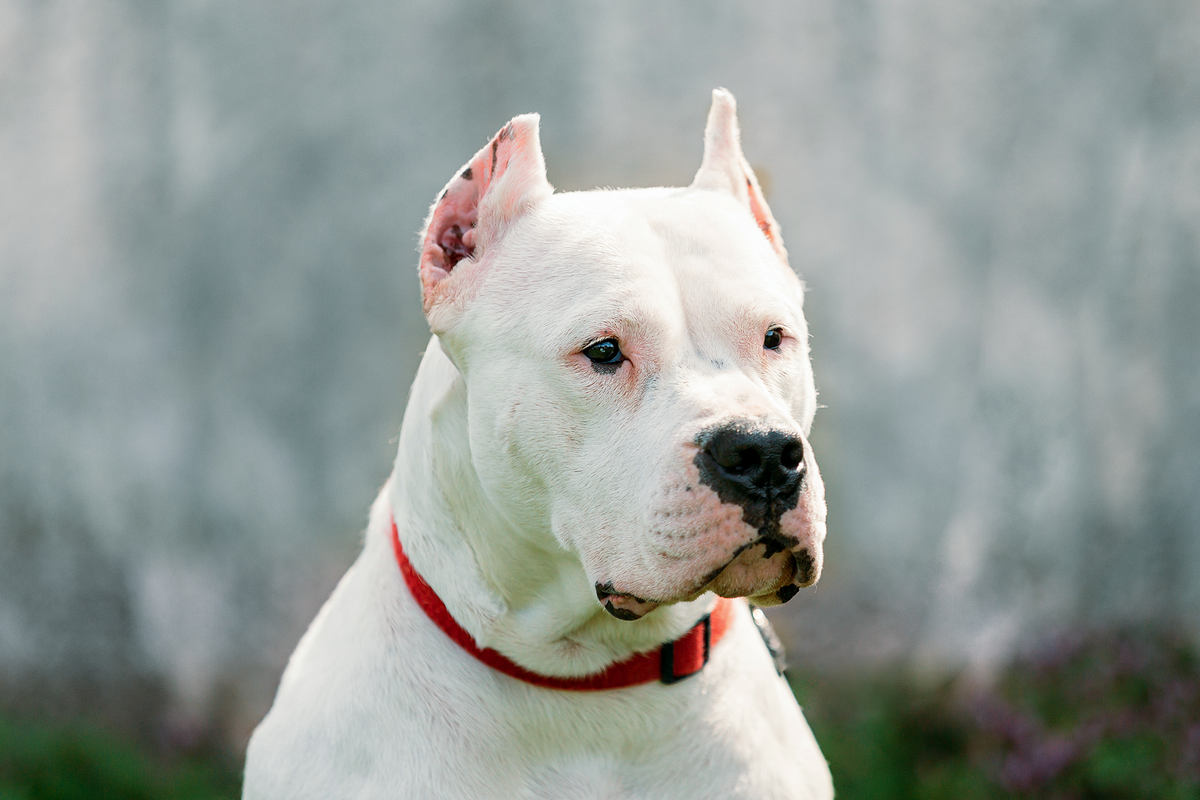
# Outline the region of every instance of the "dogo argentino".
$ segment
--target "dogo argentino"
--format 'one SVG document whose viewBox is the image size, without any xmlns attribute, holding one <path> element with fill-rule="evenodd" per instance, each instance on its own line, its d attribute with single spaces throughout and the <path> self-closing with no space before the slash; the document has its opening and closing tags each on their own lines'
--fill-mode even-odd
<svg viewBox="0 0 1200 800">
<path fill-rule="evenodd" d="M 801 282 L 789 267 L 780 232 L 741 150 L 733 96 L 717 89 L 708 119 L 702 165 L 690 187 L 555 193 L 546 176 L 536 114 L 515 117 L 447 183 L 428 216 L 418 265 L 424 308 L 433 336 L 414 381 L 392 474 L 372 508 L 363 551 L 304 635 L 283 676 L 275 702 L 248 745 L 244 796 L 250 800 L 316 798 L 830 798 L 831 776 L 805 719 L 774 663 L 747 600 L 764 607 L 786 601 L 820 576 L 826 513 L 823 486 L 808 438 L 816 406 Z"/>
</svg>

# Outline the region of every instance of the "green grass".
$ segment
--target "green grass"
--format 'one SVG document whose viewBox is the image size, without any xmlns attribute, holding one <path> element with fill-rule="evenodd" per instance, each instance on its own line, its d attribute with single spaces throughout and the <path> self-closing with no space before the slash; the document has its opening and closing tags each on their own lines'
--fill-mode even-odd
<svg viewBox="0 0 1200 800">
<path fill-rule="evenodd" d="M 225 800 L 239 796 L 238 776 L 227 766 L 214 759 L 192 758 L 169 762 L 150 756 L 130 742 L 94 727 L 78 723 L 53 724 L 0 718 L 0 800 Z"/>
</svg>

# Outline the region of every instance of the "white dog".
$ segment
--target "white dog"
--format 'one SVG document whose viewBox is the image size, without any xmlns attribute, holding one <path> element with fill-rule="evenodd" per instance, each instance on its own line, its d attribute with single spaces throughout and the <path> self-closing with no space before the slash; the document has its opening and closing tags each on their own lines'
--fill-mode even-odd
<svg viewBox="0 0 1200 800">
<path fill-rule="evenodd" d="M 363 551 L 304 636 L 285 671 L 274 705 L 249 742 L 245 798 L 831 798 L 828 768 L 743 599 L 765 606 L 784 602 L 820 576 L 825 523 L 823 485 L 807 438 L 816 406 L 801 283 L 788 266 L 778 228 L 741 151 L 733 96 L 717 89 L 707 124 L 703 163 L 691 187 L 556 193 L 547 181 L 535 114 L 516 117 L 452 179 L 433 206 L 423 238 L 419 269 L 426 315 L 434 334 L 411 391 L 394 470 L 372 510 Z"/>
</svg>

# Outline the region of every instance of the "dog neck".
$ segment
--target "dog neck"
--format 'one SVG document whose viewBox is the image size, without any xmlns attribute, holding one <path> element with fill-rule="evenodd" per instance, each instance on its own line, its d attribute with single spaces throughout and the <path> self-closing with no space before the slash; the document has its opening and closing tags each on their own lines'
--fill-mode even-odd
<svg viewBox="0 0 1200 800">
<path fill-rule="evenodd" d="M 417 373 L 402 427 L 397 460 L 390 484 L 391 504 L 403 544 L 414 567 L 440 597 L 453 617 L 481 647 L 494 648 L 524 668 L 546 675 L 568 677 L 592 674 L 630 655 L 678 638 L 713 607 L 712 596 L 658 609 L 636 621 L 614 620 L 596 601 L 595 590 L 576 555 L 562 548 L 547 530 L 528 530 L 513 524 L 488 499 L 475 470 L 470 450 L 465 381 L 433 338 Z M 388 555 L 391 547 L 375 550 Z"/>
</svg>

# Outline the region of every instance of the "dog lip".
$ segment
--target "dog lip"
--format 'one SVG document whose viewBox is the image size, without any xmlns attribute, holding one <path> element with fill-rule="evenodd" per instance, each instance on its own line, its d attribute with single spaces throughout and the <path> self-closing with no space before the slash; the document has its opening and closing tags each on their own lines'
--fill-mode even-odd
<svg viewBox="0 0 1200 800">
<path fill-rule="evenodd" d="M 710 570 L 697 584 L 697 588 L 686 596 L 698 596 L 704 593 L 707 589 L 725 569 L 729 567 L 742 553 L 759 542 L 761 540 L 756 539 L 746 543 L 735 550 L 724 563 L 714 569 Z"/>
<path fill-rule="evenodd" d="M 815 582 L 813 572 L 813 558 L 807 547 L 793 548 L 781 548 L 778 541 L 772 537 L 761 535 L 736 549 L 724 563 L 708 572 L 701 580 L 696 583 L 694 589 L 671 601 L 661 602 L 675 602 L 692 600 L 711 590 L 712 585 L 725 570 L 729 567 L 747 550 L 758 545 L 763 545 L 765 549 L 764 558 L 770 558 L 782 552 L 791 552 L 793 556 L 790 574 L 781 581 L 782 586 L 773 587 L 767 593 L 773 595 L 782 590 L 788 595 L 783 602 L 795 595 L 785 591 L 800 576 L 802 580 L 796 589 L 807 587 Z M 802 575 L 796 574 L 802 570 L 806 573 Z"/>
<path fill-rule="evenodd" d="M 638 616 L 624 616 L 633 613 L 628 609 L 621 609 L 613 606 L 612 600 L 626 600 L 641 604 L 654 603 L 658 605 L 664 605 L 695 600 L 705 593 L 720 574 L 728 567 L 746 550 L 763 541 L 760 537 L 741 546 L 730 555 L 726 562 L 711 570 L 690 591 L 684 592 L 668 600 L 642 598 L 636 595 L 617 591 L 611 582 L 595 582 L 595 591 L 597 599 L 607 612 L 619 619 L 636 619 Z"/>
<path fill-rule="evenodd" d="M 778 589 L 776 593 L 778 597 L 783 603 L 787 602 L 799 592 L 799 588 L 793 583 L 788 583 Z"/>
<path fill-rule="evenodd" d="M 615 608 L 611 601 L 604 603 L 604 608 L 609 614 L 618 619 L 625 621 L 633 621 L 641 618 L 638 614 L 630 609 Z"/>
<path fill-rule="evenodd" d="M 597 598 L 602 604 L 613 598 L 622 598 L 631 600 L 638 603 L 659 602 L 646 599 L 629 593 L 625 593 L 616 591 L 611 582 L 602 584 L 598 582 L 594 585 Z"/>
<path fill-rule="evenodd" d="M 631 621 L 639 619 L 659 607 L 662 603 L 652 600 L 645 599 L 632 594 L 617 592 L 611 583 L 597 583 L 595 587 L 597 598 L 604 610 L 612 616 L 620 620 Z"/>
<path fill-rule="evenodd" d="M 657 606 L 692 601 L 709 591 L 717 578 L 747 550 L 758 545 L 764 545 L 763 559 L 768 559 L 782 552 L 791 552 L 793 556 L 791 574 L 781 581 L 782 585 L 771 588 L 766 594 L 781 594 L 780 600 L 787 603 L 799 589 L 811 585 L 814 581 L 813 558 L 808 548 L 783 547 L 784 542 L 793 538 L 773 536 L 766 532 L 742 545 L 730 554 L 726 561 L 712 569 L 689 590 L 669 599 L 652 599 L 616 590 L 612 582 L 596 582 L 594 586 L 597 599 L 607 612 L 619 619 L 628 620 L 641 618 L 630 609 L 616 607 L 613 602 L 633 602 L 641 605 L 652 604 Z M 799 577 L 799 585 L 794 584 Z"/>
</svg>

